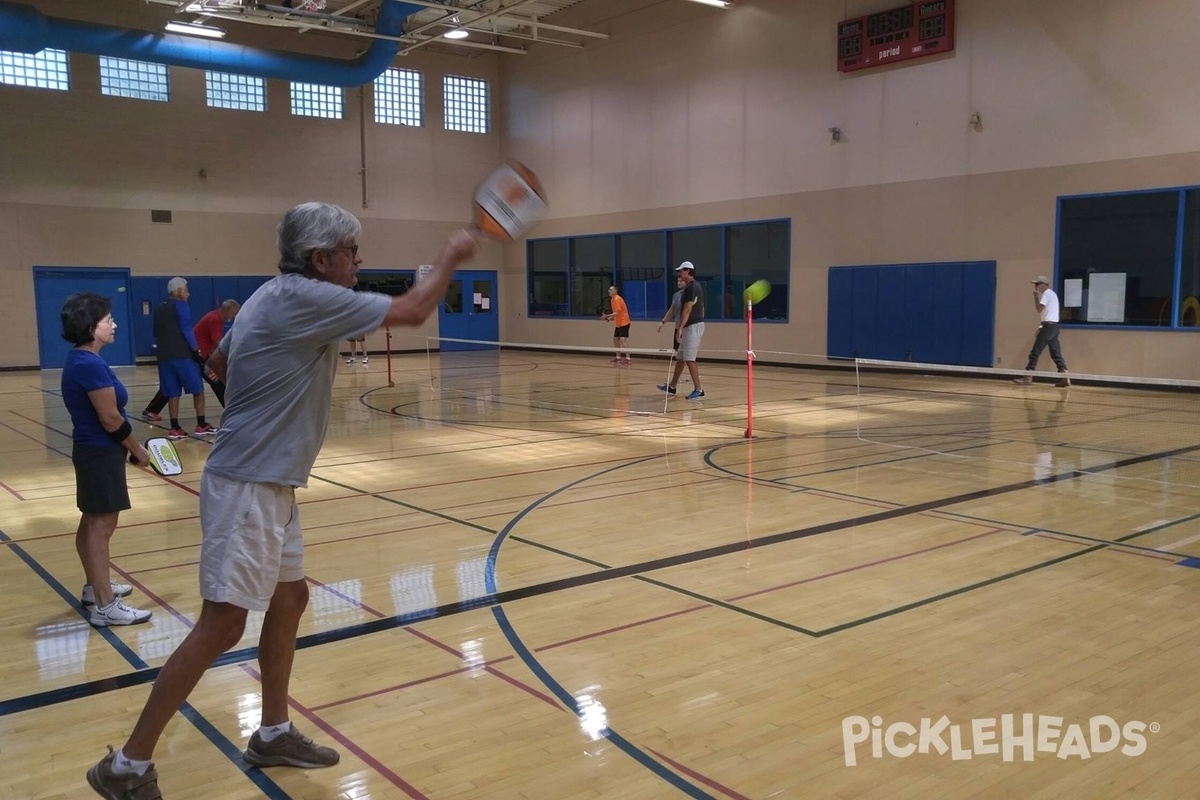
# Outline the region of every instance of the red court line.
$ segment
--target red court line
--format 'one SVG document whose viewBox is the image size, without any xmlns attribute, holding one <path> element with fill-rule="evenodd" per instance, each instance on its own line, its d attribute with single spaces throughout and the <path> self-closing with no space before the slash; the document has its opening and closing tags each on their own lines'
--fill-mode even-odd
<svg viewBox="0 0 1200 800">
<path fill-rule="evenodd" d="M 1040 538 L 1050 539 L 1084 548 L 1091 547 L 1101 544 L 1119 553 L 1166 561 L 1174 562 L 1179 559 L 1174 556 L 1163 554 L 1153 554 L 1123 547 L 1121 542 L 1111 542 L 1105 543 L 1092 541 L 1073 539 L 1045 532 L 1037 532 L 1032 534 Z"/>
<path fill-rule="evenodd" d="M 324 730 L 336 739 L 340 741 L 367 763 L 376 766 L 380 773 L 387 776 L 394 776 L 390 770 L 386 770 L 377 760 L 370 757 L 350 740 L 343 736 L 332 726 L 328 726 L 314 714 L 301 706 L 289 697 L 287 702 L 291 704 L 314 723 Z M 523 691 L 528 693 L 541 700 L 555 709 L 561 711 L 566 711 L 567 709 L 555 699 L 527 685 L 522 681 L 492 668 L 491 664 L 510 660 L 511 656 L 504 656 L 503 658 L 499 658 L 495 661 L 484 662 L 484 666 L 485 672 L 494 676 Z M 702 775 L 694 770 L 690 770 L 683 765 L 661 756 L 660 757 L 675 766 L 680 771 L 705 784 L 710 787 L 717 789 L 721 792 L 739 800 L 750 800 L 743 796 Z M 403 630 L 424 641 L 435 646 L 440 650 L 444 650 L 453 654 L 461 660 L 463 656 L 462 652 L 433 638 L 411 626 L 405 626 Z M 369 613 L 375 614 L 381 617 L 385 615 L 377 609 L 372 608 L 363 603 L 353 600 L 334 589 L 330 589 L 328 585 L 315 581 L 311 578 L 307 578 L 307 581 L 350 603 Z M 465 672 L 474 667 L 466 667 L 439 675 L 435 675 L 430 678 L 415 681 L 388 689 L 372 692 L 371 696 L 397 690 L 403 687 L 417 684 L 440 678 L 446 678 L 446 676 L 455 675 Z M 659 616 L 653 620 L 644 620 L 633 624 L 620 626 L 619 628 L 613 628 L 613 630 L 622 630 L 626 628 L 644 624 L 647 622 L 662 619 L 666 619 L 676 615 L 688 613 L 692 610 L 699 610 L 702 608 L 709 608 L 709 606 L 697 606 L 697 607 Z M 600 636 L 606 632 L 604 630 L 590 634 L 585 637 L 579 637 L 575 639 L 570 639 L 572 643 L 578 640 Z M 329 706 L 349 702 L 349 700 L 338 700 L 334 703 L 327 703 L 321 708 L 329 708 Z M 254 674 L 251 669 L 244 664 L 243 668 Z M 395 776 L 395 781 L 403 781 L 399 776 Z M 402 788 L 410 785 L 404 782 Z M 402 786 L 398 782 L 396 786 Z M 558 644 L 567 644 L 565 642 Z"/>
<path fill-rule="evenodd" d="M 658 758 L 684 774 L 736 800 L 749 800 L 751 799 L 693 770 L 663 754 L 651 748 L 646 748 Z"/>
<path fill-rule="evenodd" d="M 402 778 L 333 726 L 289 695 L 288 700 L 289 706 L 294 709 L 356 756 L 368 766 L 415 800 L 430 800 L 427 796 Z M 261 683 L 263 678 L 258 672 L 247 664 L 241 664 L 241 668 Z"/>
<path fill-rule="evenodd" d="M 415 686 L 468 672 L 476 667 L 468 666 L 417 679 L 404 683 L 386 687 L 359 695 L 350 696 L 312 707 L 314 712 L 398 691 Z M 496 663 L 513 659 L 515 656 L 504 656 L 490 663 Z"/>
<path fill-rule="evenodd" d="M 898 554 L 890 557 L 845 568 L 748 593 L 727 598 L 727 601 L 731 602 L 805 584 L 891 562 L 934 551 L 979 539 L 999 533 L 1012 533 L 1004 529 L 996 528 L 976 535 L 905 553 Z"/>
<path fill-rule="evenodd" d="M 0 487 L 6 490 L 19 500 L 23 501 L 26 499 L 18 492 L 2 481 L 0 481 Z"/>
<path fill-rule="evenodd" d="M 668 619 L 701 610 L 714 607 L 710 604 L 703 604 L 626 624 L 586 634 L 576 637 L 536 648 L 533 648 L 534 652 L 541 652 L 559 647 L 584 641 L 601 636 Z"/>
</svg>

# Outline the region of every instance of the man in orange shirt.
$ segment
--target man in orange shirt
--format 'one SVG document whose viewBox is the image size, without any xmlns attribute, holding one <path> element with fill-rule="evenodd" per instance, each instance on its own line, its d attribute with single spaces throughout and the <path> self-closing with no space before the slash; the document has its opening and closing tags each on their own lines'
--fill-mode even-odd
<svg viewBox="0 0 1200 800">
<path fill-rule="evenodd" d="M 611 313 L 603 315 L 603 319 L 614 321 L 614 346 L 617 350 L 611 362 L 616 365 L 630 365 L 630 359 L 627 351 L 630 326 L 630 318 L 626 304 L 619 295 L 615 286 L 610 286 L 608 290 L 611 304 Z"/>
</svg>

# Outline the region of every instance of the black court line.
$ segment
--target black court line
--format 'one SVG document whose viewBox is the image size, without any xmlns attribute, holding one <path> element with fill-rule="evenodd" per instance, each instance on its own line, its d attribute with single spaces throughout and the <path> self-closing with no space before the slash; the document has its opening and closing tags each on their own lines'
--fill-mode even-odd
<svg viewBox="0 0 1200 800">
<path fill-rule="evenodd" d="M 695 551 L 617 567 L 605 567 L 595 572 L 484 595 L 479 597 L 300 637 L 297 641 L 297 650 L 324 645 L 397 629 L 426 619 L 445 618 L 466 612 L 684 565 L 781 543 L 790 542 L 851 528 L 918 514 L 976 500 L 990 498 L 1043 485 L 1067 481 L 1089 474 L 1076 469 L 1058 474 L 966 493 L 747 540 L 743 539 Z M 755 614 L 739 607 L 706 598 L 705 601 L 811 636 L 820 637 L 908 611 L 1110 547 L 1107 543 L 1086 549 L 931 597 L 818 631 L 812 631 Z M 123 675 L 0 701 L 0 717 L 24 711 L 153 681 L 160 670 L 153 668 Z M 1198 451 L 1200 443 L 1121 460 L 1097 467 L 1092 471 L 1108 471 Z M 256 657 L 257 647 L 224 653 L 214 664 L 213 668 L 252 660 Z M 1123 537 L 1119 542 L 1150 533 L 1152 529 Z M 689 592 L 652 581 L 677 591 Z"/>
</svg>

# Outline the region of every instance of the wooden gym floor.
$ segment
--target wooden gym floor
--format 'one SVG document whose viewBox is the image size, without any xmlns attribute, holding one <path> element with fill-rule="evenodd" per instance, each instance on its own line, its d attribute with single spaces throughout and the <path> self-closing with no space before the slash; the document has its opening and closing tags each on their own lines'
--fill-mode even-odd
<svg viewBox="0 0 1200 800">
<path fill-rule="evenodd" d="M 847 798 L 1191 798 L 1200 795 L 1200 693 L 1194 671 L 1200 648 L 1200 395 L 928 377 L 836 371 L 758 368 L 754 440 L 744 440 L 744 385 L 739 367 L 701 362 L 708 397 L 699 403 L 661 397 L 664 361 L 612 368 L 605 357 L 507 351 L 395 359 L 395 387 L 387 387 L 383 361 L 339 369 L 330 434 L 301 500 L 311 594 L 291 686 L 295 723 L 344 755 L 328 770 L 248 769 L 238 756 L 260 713 L 254 614 L 244 641 L 210 670 L 156 752 L 161 788 L 170 800 L 252 798 Z M 182 441 L 186 472 L 176 480 L 129 469 L 133 502 L 113 540 L 114 573 L 137 587 L 131 601 L 156 612 L 150 625 L 94 630 L 81 617 L 69 427 L 54 372 L 0 375 L 0 682 L 0 798 L 87 798 L 84 770 L 128 733 L 158 668 L 186 633 L 199 610 L 197 487 L 208 444 Z M 135 413 L 154 391 L 154 371 L 125 370 Z"/>
</svg>

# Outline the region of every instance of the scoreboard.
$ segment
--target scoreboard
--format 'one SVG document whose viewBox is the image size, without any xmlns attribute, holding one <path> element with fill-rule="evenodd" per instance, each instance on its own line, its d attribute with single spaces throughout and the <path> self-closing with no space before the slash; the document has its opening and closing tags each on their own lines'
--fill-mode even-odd
<svg viewBox="0 0 1200 800">
<path fill-rule="evenodd" d="M 844 21 L 838 24 L 838 72 L 850 72 L 902 61 L 953 51 L 954 47 L 954 0 L 915 0 L 905 6 Z"/>
</svg>

